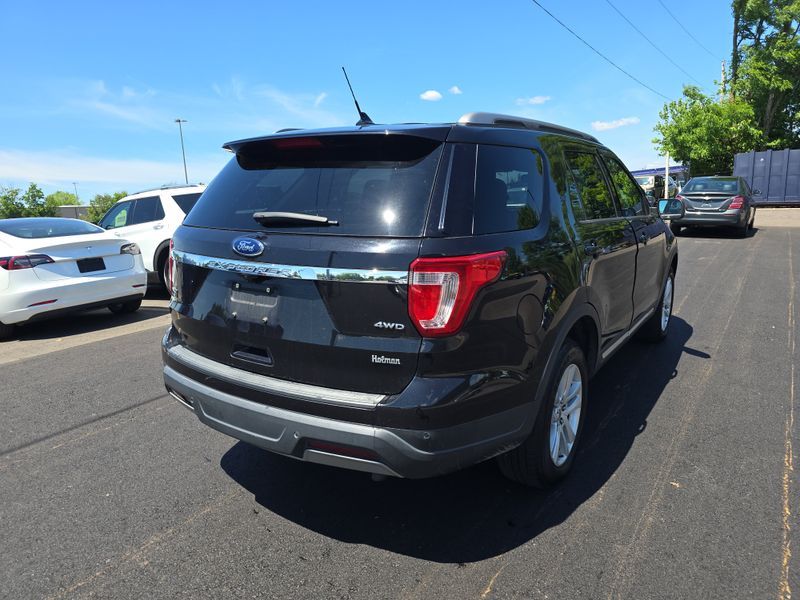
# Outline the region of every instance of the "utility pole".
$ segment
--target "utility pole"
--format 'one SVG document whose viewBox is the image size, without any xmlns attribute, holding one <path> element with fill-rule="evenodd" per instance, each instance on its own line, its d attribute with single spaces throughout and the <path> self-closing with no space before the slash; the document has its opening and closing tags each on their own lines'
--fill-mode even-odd
<svg viewBox="0 0 800 600">
<path fill-rule="evenodd" d="M 182 132 L 182 123 L 186 123 L 187 121 L 176 117 L 175 121 L 179 126 L 180 137 L 183 160 L 184 171 L 185 175 L 185 182 L 188 186 L 188 174 L 186 164 L 185 152 L 184 143 Z"/>
<path fill-rule="evenodd" d="M 77 203 L 80 204 L 80 202 L 78 194 L 76 182 L 73 182 L 74 189 Z"/>
</svg>

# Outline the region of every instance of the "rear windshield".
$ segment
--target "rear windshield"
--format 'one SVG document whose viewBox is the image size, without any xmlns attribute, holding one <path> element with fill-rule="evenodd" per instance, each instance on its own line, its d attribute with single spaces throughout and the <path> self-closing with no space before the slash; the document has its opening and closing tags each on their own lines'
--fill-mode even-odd
<svg viewBox="0 0 800 600">
<path fill-rule="evenodd" d="M 89 234 L 96 233 L 102 233 L 103 229 L 95 225 L 81 220 L 60 218 L 21 218 L 0 220 L 0 232 L 20 238 L 35 239 Z"/>
<path fill-rule="evenodd" d="M 359 236 L 417 237 L 422 235 L 442 144 L 437 141 L 409 136 L 380 134 L 276 139 L 257 142 L 244 146 L 207 188 L 184 222 L 188 226 L 257 231 L 305 232 Z M 254 212 L 288 212 L 322 216 L 339 223 L 332 226 L 316 226 L 304 224 L 259 224 L 253 218 Z"/>
<path fill-rule="evenodd" d="M 696 178 L 689 181 L 682 190 L 682 193 L 715 192 L 734 193 L 738 193 L 738 180 L 735 178 Z"/>
</svg>

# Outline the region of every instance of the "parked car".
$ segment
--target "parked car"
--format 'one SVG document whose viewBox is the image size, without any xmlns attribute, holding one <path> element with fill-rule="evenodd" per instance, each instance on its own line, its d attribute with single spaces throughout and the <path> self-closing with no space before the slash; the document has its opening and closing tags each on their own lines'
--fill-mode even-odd
<svg viewBox="0 0 800 600">
<path fill-rule="evenodd" d="M 140 192 L 126 197 L 114 204 L 101 219 L 98 224 L 115 235 L 135 242 L 141 250 L 144 265 L 151 277 L 156 278 L 166 286 L 167 262 L 170 241 L 174 232 L 200 197 L 206 186 L 202 184 L 185 186 L 167 186 L 157 189 Z"/>
<path fill-rule="evenodd" d="M 664 175 L 639 175 L 635 177 L 637 182 L 642 188 L 646 195 L 650 196 L 657 200 L 664 197 Z M 674 197 L 679 188 L 675 180 L 670 175 L 668 189 L 668 197 Z"/>
<path fill-rule="evenodd" d="M 387 125 L 289 132 L 226 144 L 235 156 L 210 185 L 173 238 L 172 325 L 163 338 L 164 379 L 169 392 L 211 427 L 262 448 L 299 459 L 385 475 L 415 478 L 439 475 L 497 456 L 504 474 L 529 486 L 548 486 L 565 476 L 575 458 L 588 406 L 588 380 L 635 332 L 654 342 L 665 338 L 670 322 L 677 257 L 676 240 L 662 220 L 651 213 L 641 189 L 619 159 L 590 135 L 543 122 L 487 113 L 471 113 L 454 124 Z"/>
<path fill-rule="evenodd" d="M 745 237 L 754 224 L 756 208 L 753 203 L 753 194 L 747 182 L 742 177 L 721 176 L 693 177 L 683 188 L 677 198 L 682 200 L 685 206 L 685 215 L 679 219 L 671 219 L 670 226 L 674 234 L 679 234 L 682 228 L 699 226 L 708 227 L 733 227 L 741 237 Z"/>
<path fill-rule="evenodd" d="M 16 218 L 0 220 L 0 339 L 11 337 L 16 325 L 77 310 L 102 307 L 107 307 L 114 313 L 126 313 L 138 310 L 146 290 L 147 277 L 137 244 L 113 236 L 99 227 L 81 220 L 64 218 Z"/>
</svg>

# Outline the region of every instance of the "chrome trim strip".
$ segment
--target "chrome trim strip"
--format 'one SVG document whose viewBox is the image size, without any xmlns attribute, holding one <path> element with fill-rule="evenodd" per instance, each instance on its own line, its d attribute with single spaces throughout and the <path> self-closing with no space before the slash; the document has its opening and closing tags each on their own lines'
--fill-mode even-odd
<svg viewBox="0 0 800 600">
<path fill-rule="evenodd" d="M 623 343 L 631 337 L 638 329 L 655 311 L 656 307 L 654 306 L 639 318 L 636 323 L 633 324 L 630 329 L 605 350 L 602 353 L 602 359 L 604 360 L 612 353 Z"/>
<path fill-rule="evenodd" d="M 373 407 L 385 399 L 386 395 L 341 390 L 288 381 L 254 373 L 219 363 L 202 356 L 190 350 L 184 346 L 173 346 L 167 350 L 168 355 L 175 360 L 191 368 L 233 384 L 244 386 L 255 390 L 303 400 L 309 400 L 365 407 Z"/>
<path fill-rule="evenodd" d="M 401 476 L 389 467 L 379 462 L 320 451 L 312 449 L 306 449 L 303 455 L 302 459 L 306 461 L 326 465 L 382 475 L 392 476 L 400 478 Z"/>
<path fill-rule="evenodd" d="M 333 281 L 393 284 L 405 285 L 408 281 L 408 272 L 373 269 L 351 269 L 290 265 L 212 257 L 173 250 L 173 257 L 175 261 L 204 268 L 233 272 L 242 274 L 269 277 L 318 281 Z"/>
</svg>

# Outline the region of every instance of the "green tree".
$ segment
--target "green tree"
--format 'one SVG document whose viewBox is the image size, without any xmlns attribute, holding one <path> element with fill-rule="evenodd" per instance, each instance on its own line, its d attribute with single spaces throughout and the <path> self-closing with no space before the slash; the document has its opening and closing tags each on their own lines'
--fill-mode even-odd
<svg viewBox="0 0 800 600">
<path fill-rule="evenodd" d="M 732 9 L 734 24 L 732 57 L 731 64 L 731 96 L 746 102 L 753 108 L 757 123 L 762 132 L 762 147 L 782 148 L 797 145 L 800 141 L 800 0 L 733 0 Z"/>
<path fill-rule="evenodd" d="M 58 206 L 66 206 L 79 204 L 78 198 L 75 194 L 63 191 L 57 191 L 50 194 L 45 197 L 45 204 L 53 209 L 53 214 L 58 215 Z"/>
<path fill-rule="evenodd" d="M 105 213 L 119 200 L 128 195 L 126 191 L 120 191 L 109 194 L 98 194 L 91 200 L 88 211 L 87 220 L 93 223 L 98 223 Z"/>
<path fill-rule="evenodd" d="M 660 112 L 655 130 L 658 135 L 653 141 L 660 153 L 668 152 L 676 160 L 690 166 L 692 176 L 732 172 L 734 155 L 740 152 L 746 152 L 758 148 L 762 142 L 762 133 L 756 120 L 752 106 L 741 98 L 727 99 L 717 102 L 693 86 L 685 86 L 682 99 L 667 103 Z"/>
<path fill-rule="evenodd" d="M 57 216 L 56 205 L 50 204 L 46 201 L 44 194 L 40 188 L 34 183 L 30 183 L 28 189 L 24 192 L 18 188 L 6 188 L 0 189 L 0 218 L 27 217 L 34 217 Z"/>
</svg>

